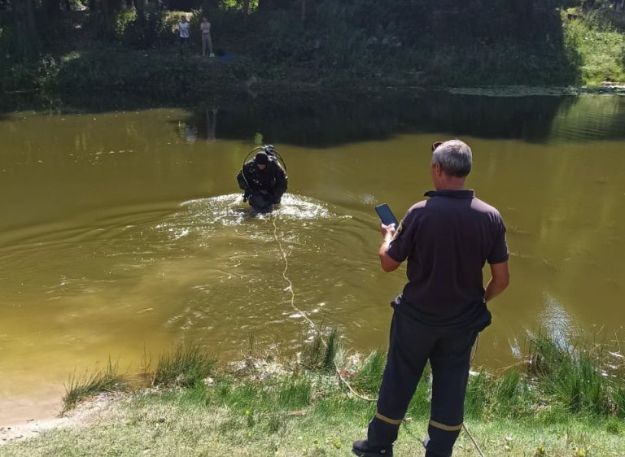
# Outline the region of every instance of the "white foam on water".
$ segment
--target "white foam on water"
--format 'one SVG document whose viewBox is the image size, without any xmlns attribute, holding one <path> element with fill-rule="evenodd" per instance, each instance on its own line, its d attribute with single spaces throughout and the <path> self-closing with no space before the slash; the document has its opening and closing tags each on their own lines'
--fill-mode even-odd
<svg viewBox="0 0 625 457">
<path fill-rule="evenodd" d="M 239 225 L 251 219 L 256 218 L 262 220 L 277 216 L 283 219 L 304 220 L 326 219 L 337 216 L 330 211 L 325 204 L 310 198 L 292 194 L 285 194 L 280 205 L 276 205 L 274 210 L 270 213 L 263 214 L 255 213 L 249 205 L 243 201 L 241 194 L 228 194 L 201 199 L 190 200 L 181 204 L 193 213 L 193 219 L 200 218 L 206 224 Z"/>
</svg>

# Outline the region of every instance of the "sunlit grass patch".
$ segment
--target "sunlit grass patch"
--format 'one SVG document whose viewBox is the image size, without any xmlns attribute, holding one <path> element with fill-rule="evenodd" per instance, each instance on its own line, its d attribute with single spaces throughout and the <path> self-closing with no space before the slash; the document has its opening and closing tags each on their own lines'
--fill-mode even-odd
<svg viewBox="0 0 625 457">
<path fill-rule="evenodd" d="M 605 345 L 577 342 L 563 344 L 554 338 L 539 336 L 531 340 L 530 355 L 530 363 L 528 367 L 528 375 L 536 379 L 542 390 L 552 401 L 561 402 L 571 413 L 590 414 L 602 416 L 625 416 L 623 397 L 625 386 L 623 376 L 625 364 L 610 360 L 610 354 Z"/>
<path fill-rule="evenodd" d="M 577 19 L 564 22 L 564 29 L 567 47 L 573 52 L 578 53 L 581 61 L 581 74 L 583 82 L 587 84 L 599 84 L 604 81 L 625 82 L 625 34 L 617 30 L 598 13 L 592 13 L 586 16 L 581 16 Z"/>
<path fill-rule="evenodd" d="M 377 394 L 380 386 L 385 365 L 385 358 L 384 354 L 378 351 L 374 351 L 366 358 L 351 381 L 353 387 L 365 393 L 372 395 Z"/>
<path fill-rule="evenodd" d="M 261 377 L 258 370 L 269 367 L 257 360 L 253 370 L 219 371 L 199 348 L 179 347 L 162 357 L 156 370 L 160 375 L 158 386 L 175 387 L 142 391 L 119 405 L 107 424 L 43 436 L 35 441 L 2 448 L 9 456 L 56 455 L 213 455 L 341 456 L 348 454 L 352 440 L 365 437 L 367 424 L 375 412 L 376 404 L 353 395 L 342 386 L 336 373 L 324 367 L 328 352 L 322 344 L 317 344 L 316 362 L 310 369 L 291 361 L 289 369 L 271 370 Z M 525 362 L 497 374 L 478 371 L 470 376 L 466 402 L 467 426 L 487 456 L 583 456 L 622 457 L 625 453 L 625 431 L 619 407 L 625 397 L 622 356 L 619 348 L 611 352 L 601 345 L 564 342 L 548 336 L 532 338 Z M 396 448 L 398 455 L 423 455 L 421 440 L 427 432 L 431 391 L 430 370 L 427 366 L 401 428 Z M 385 362 L 384 356 L 377 351 L 364 359 L 353 357 L 347 366 L 343 365 L 342 348 L 335 344 L 335 360 L 339 368 L 359 391 L 375 397 Z M 463 431 L 455 449 L 457 455 L 477 455 L 473 443 Z M 591 408 L 588 399 L 596 399 L 596 391 L 605 395 L 611 408 Z M 571 398 L 576 398 L 583 407 L 576 410 L 571 407 Z M 596 385 L 602 378 L 604 383 L 599 389 Z M 276 363 L 274 353 L 270 363 Z M 150 371 L 146 361 L 144 371 Z"/>
<path fill-rule="evenodd" d="M 302 408 L 307 406 L 311 403 L 312 387 L 312 383 L 307 377 L 301 376 L 293 376 L 281 384 L 278 389 L 277 400 L 277 405 L 283 408 L 290 409 Z"/>
<path fill-rule="evenodd" d="M 190 387 L 197 383 L 202 381 L 212 374 L 216 362 L 196 345 L 179 345 L 172 351 L 161 356 L 157 364 L 153 377 L 153 385 L 167 387 Z"/>
<path fill-rule="evenodd" d="M 339 336 L 336 328 L 330 328 L 321 333 L 317 332 L 311 342 L 305 346 L 302 356 L 302 365 L 307 369 L 311 370 L 332 371 L 335 367 L 335 359 L 339 351 Z"/>
<path fill-rule="evenodd" d="M 87 398 L 91 397 L 100 393 L 104 393 L 125 390 L 128 385 L 124 377 L 117 373 L 117 367 L 109 361 L 106 369 L 93 372 L 82 377 L 72 376 L 65 387 L 66 392 L 63 398 L 63 413 L 73 409 L 78 403 Z"/>
</svg>

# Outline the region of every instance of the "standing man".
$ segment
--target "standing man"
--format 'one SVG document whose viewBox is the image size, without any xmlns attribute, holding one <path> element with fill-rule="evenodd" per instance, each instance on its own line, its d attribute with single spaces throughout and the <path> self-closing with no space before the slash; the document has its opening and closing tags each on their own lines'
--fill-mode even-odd
<svg viewBox="0 0 625 457">
<path fill-rule="evenodd" d="M 213 50 L 213 47 L 211 33 L 211 24 L 204 15 L 200 24 L 202 43 L 202 56 L 206 57 L 208 52 L 211 58 L 215 57 Z"/>
<path fill-rule="evenodd" d="M 186 14 L 184 14 L 181 19 L 177 25 L 177 28 L 179 37 L 180 53 L 182 54 L 184 50 L 188 45 L 189 40 L 190 36 L 190 24 Z"/>
<path fill-rule="evenodd" d="M 253 160 L 245 164 L 237 176 L 237 181 L 239 186 L 244 192 L 244 201 L 248 201 L 254 210 L 261 212 L 270 212 L 273 208 L 273 204 L 280 204 L 282 196 L 287 189 L 288 178 L 285 172 L 278 162 L 273 149 L 271 146 L 265 146 L 264 149 L 258 152 Z"/>
<path fill-rule="evenodd" d="M 383 241 L 378 251 L 382 269 L 387 272 L 395 271 L 406 258 L 408 283 L 392 304 L 394 311 L 391 326 L 389 349 L 375 416 L 369 424 L 367 440 L 353 442 L 353 452 L 360 457 L 392 456 L 393 444 L 425 365 L 429 359 L 433 375 L 430 423 L 428 427 L 429 438 L 425 440 L 426 457 L 449 457 L 463 424 L 464 400 L 470 365 L 471 350 L 479 332 L 490 324 L 491 316 L 485 304 L 506 289 L 509 281 L 508 254 L 503 220 L 496 209 L 475 197 L 474 192 L 465 188 L 465 179 L 471 170 L 472 152 L 468 145 L 458 139 L 434 144 L 431 168 L 432 180 L 435 190 L 425 193 L 429 199 L 413 204 L 398 227 L 381 225 Z M 490 266 L 491 277 L 485 289 L 483 285 L 482 269 L 487 261 Z"/>
</svg>

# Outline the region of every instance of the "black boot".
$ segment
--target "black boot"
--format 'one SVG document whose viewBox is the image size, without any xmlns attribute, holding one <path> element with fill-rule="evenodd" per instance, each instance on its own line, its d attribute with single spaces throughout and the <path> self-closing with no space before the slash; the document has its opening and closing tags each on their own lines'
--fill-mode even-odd
<svg viewBox="0 0 625 457">
<path fill-rule="evenodd" d="M 360 457 L 392 457 L 393 453 L 392 446 L 387 446 L 383 447 L 377 446 L 371 446 L 367 440 L 359 440 L 354 442 L 353 443 L 352 452 L 356 455 Z"/>
</svg>

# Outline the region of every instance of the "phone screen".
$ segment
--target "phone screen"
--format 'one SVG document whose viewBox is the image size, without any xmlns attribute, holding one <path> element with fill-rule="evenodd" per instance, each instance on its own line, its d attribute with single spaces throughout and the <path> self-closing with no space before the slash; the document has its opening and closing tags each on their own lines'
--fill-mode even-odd
<svg viewBox="0 0 625 457">
<path fill-rule="evenodd" d="M 388 205 L 384 203 L 376 206 L 375 209 L 383 224 L 386 225 L 394 224 L 397 228 L 398 222 L 396 218 Z"/>
</svg>

